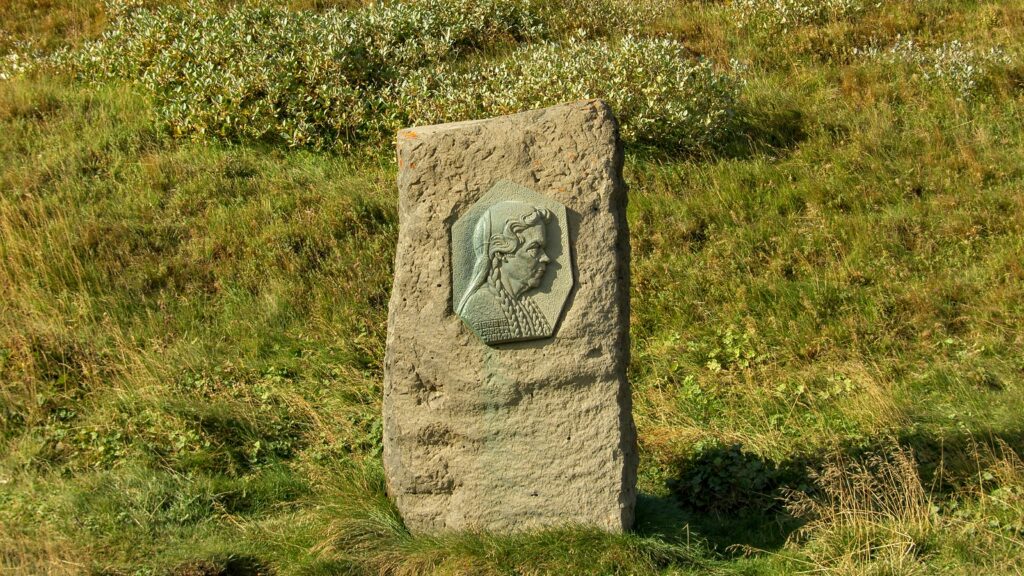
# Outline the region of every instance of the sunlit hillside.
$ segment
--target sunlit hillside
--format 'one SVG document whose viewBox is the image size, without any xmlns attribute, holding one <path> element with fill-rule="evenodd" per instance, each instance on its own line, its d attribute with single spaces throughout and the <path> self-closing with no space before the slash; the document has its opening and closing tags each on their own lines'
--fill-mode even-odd
<svg viewBox="0 0 1024 576">
<path fill-rule="evenodd" d="M 375 3 L 323 0 L 231 2 L 7 0 L 0 16 L 0 574 L 211 575 L 443 574 L 999 575 L 1024 573 L 1024 1 L 813 0 L 454 0 Z M 641 453 L 637 527 L 615 536 L 574 526 L 512 536 L 477 533 L 413 536 L 386 497 L 380 463 L 382 363 L 398 219 L 393 134 L 401 127 L 494 116 L 595 96 L 610 102 L 625 142 L 632 255 L 631 384 Z"/>
</svg>

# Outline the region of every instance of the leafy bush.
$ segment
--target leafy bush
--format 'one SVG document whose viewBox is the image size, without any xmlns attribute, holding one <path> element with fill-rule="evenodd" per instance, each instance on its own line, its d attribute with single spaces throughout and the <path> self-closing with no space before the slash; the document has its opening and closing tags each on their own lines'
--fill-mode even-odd
<svg viewBox="0 0 1024 576">
<path fill-rule="evenodd" d="M 416 71 L 399 87 L 398 108 L 409 114 L 409 123 L 418 124 L 452 121 L 511 113 L 584 98 L 602 98 L 609 102 L 621 123 L 622 136 L 627 140 L 653 142 L 679 149 L 692 149 L 711 144 L 726 128 L 735 108 L 738 85 L 731 77 L 717 72 L 709 61 L 691 59 L 682 44 L 671 40 L 627 36 L 617 41 L 578 39 L 574 42 L 541 44 L 521 48 L 505 60 L 465 70 L 444 66 Z"/>
<path fill-rule="evenodd" d="M 865 2 L 861 0 L 734 0 L 732 7 L 738 17 L 737 21 L 740 26 L 773 31 L 795 27 L 846 19 L 862 13 L 865 9 Z"/>
<path fill-rule="evenodd" d="M 25 55 L 15 52 L 11 52 L 0 57 L 0 81 L 9 79 L 24 72 L 28 65 Z"/>
<path fill-rule="evenodd" d="M 769 357 L 768 353 L 764 352 L 756 338 L 756 334 L 749 330 L 742 330 L 730 326 L 723 330 L 719 329 L 713 337 L 687 343 L 687 348 L 697 362 L 713 372 L 718 372 L 736 369 L 744 370 L 765 362 Z"/>
<path fill-rule="evenodd" d="M 983 50 L 958 40 L 953 40 L 931 48 L 921 45 L 911 38 L 900 38 L 886 50 L 871 46 L 857 51 L 864 57 L 889 64 L 911 66 L 925 81 L 938 83 L 954 90 L 960 99 L 966 100 L 975 96 L 996 67 L 1013 64 L 1013 60 L 1007 53 L 997 48 Z"/>
<path fill-rule="evenodd" d="M 20 75 L 30 67 L 32 60 L 31 54 L 33 46 L 28 42 L 19 40 L 4 30 L 0 28 L 0 82 Z"/>
<path fill-rule="evenodd" d="M 125 10 L 115 13 L 110 29 L 98 40 L 77 51 L 60 54 L 54 63 L 90 80 L 126 79 L 139 82 L 157 97 L 160 116 L 174 135 L 213 136 L 227 139 L 280 140 L 291 146 L 326 148 L 360 139 L 372 130 L 381 113 L 377 88 L 411 69 L 506 39 L 519 40 L 537 35 L 541 28 L 524 3 L 514 0 L 450 0 L 443 3 L 416 2 L 376 5 L 357 11 L 296 12 L 268 6 L 236 6 L 220 12 L 210 3 L 194 2 L 182 7 Z"/>
<path fill-rule="evenodd" d="M 113 20 L 106 34 L 75 57 L 85 70 L 122 78 L 162 65 L 161 58 L 175 58 L 178 64 L 192 65 L 197 57 L 205 56 L 220 60 L 228 56 L 241 57 L 258 63 L 262 57 L 275 64 L 276 53 L 260 53 L 261 49 L 294 47 L 308 49 L 310 58 L 347 60 L 346 72 L 355 75 L 349 80 L 358 81 L 399 72 L 464 53 L 467 49 L 487 47 L 508 40 L 518 41 L 540 36 L 543 25 L 525 0 L 446 0 L 440 3 L 421 0 L 370 5 L 360 10 L 294 11 L 268 4 L 238 5 L 222 10 L 209 0 L 194 0 L 183 6 L 166 6 L 158 8 L 110 9 Z M 213 49 L 212 54 L 199 48 Z"/>
<path fill-rule="evenodd" d="M 98 41 L 53 57 L 52 64 L 95 82 L 119 79 L 138 82 L 155 96 L 159 117 L 173 135 L 239 140 L 275 141 L 325 150 L 388 135 L 404 124 L 444 121 L 507 113 L 581 98 L 601 97 L 610 101 L 623 123 L 623 136 L 688 149 L 704 145 L 721 132 L 731 112 L 736 90 L 734 81 L 715 72 L 710 62 L 690 60 L 683 46 L 673 41 L 625 37 L 617 41 L 590 39 L 593 34 L 611 33 L 614 26 L 639 27 L 658 15 L 658 5 L 649 1 L 634 8 L 620 0 L 543 2 L 539 0 L 419 0 L 402 3 L 375 4 L 353 11 L 296 12 L 269 6 L 235 6 L 220 11 L 207 1 L 150 9 L 128 7 L 112 13 L 112 26 Z M 565 26 L 564 21 L 582 25 L 571 42 L 522 47 L 507 59 L 465 72 L 452 63 L 467 52 L 541 38 Z"/>
</svg>

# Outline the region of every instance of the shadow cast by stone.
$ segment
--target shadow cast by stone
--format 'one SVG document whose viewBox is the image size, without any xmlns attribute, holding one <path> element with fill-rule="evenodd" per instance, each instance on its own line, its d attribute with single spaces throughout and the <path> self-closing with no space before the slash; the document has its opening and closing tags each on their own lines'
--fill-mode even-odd
<svg viewBox="0 0 1024 576">
<path fill-rule="evenodd" d="M 167 573 L 171 576 L 272 576 L 274 572 L 255 558 L 248 556 L 238 556 L 232 555 L 225 558 L 219 558 L 208 560 L 194 560 L 185 562 L 175 567 Z"/>
<path fill-rule="evenodd" d="M 691 457 L 678 462 L 678 475 L 668 484 L 679 505 L 680 517 L 686 521 L 687 528 L 706 540 L 710 548 L 720 554 L 731 555 L 751 549 L 776 550 L 782 547 L 788 538 L 803 523 L 787 512 L 781 501 L 787 491 L 809 491 L 812 485 L 808 464 L 801 457 L 780 462 L 761 457 L 745 450 L 738 444 L 708 447 Z"/>
<path fill-rule="evenodd" d="M 984 481 L 983 470 L 999 458 L 1006 458 L 1011 450 L 1017 459 L 1024 454 L 1024 430 L 983 430 L 974 434 L 941 434 L 921 432 L 891 437 L 842 443 L 824 452 L 794 454 L 783 460 L 764 458 L 746 450 L 739 444 L 711 446 L 677 462 L 677 474 L 668 484 L 672 497 L 641 496 L 638 500 L 636 531 L 641 534 L 677 539 L 697 539 L 717 554 L 730 557 L 755 551 L 781 550 L 790 536 L 806 522 L 790 514 L 785 505 L 788 494 L 801 493 L 814 497 L 820 493 L 815 478 L 831 462 L 871 459 L 888 461 L 898 449 L 912 454 L 922 484 L 937 501 L 953 497 L 969 485 Z"/>
</svg>

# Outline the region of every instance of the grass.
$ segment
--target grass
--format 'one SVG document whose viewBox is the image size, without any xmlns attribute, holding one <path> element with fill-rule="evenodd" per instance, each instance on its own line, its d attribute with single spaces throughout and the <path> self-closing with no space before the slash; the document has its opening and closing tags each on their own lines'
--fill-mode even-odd
<svg viewBox="0 0 1024 576">
<path fill-rule="evenodd" d="M 393 160 L 388 143 L 372 143 L 343 156 L 270 146 L 180 141 L 159 130 L 153 101 L 125 84 L 85 85 L 63 77 L 34 74 L 0 82 L 0 477 L 0 567 L 13 574 L 792 574 L 1008 574 L 1024 572 L 1024 354 L 1024 132 L 1023 3 L 1014 2 L 886 2 L 840 18 L 779 29 L 739 27 L 732 3 L 689 3 L 670 9 L 650 31 L 675 38 L 741 77 L 740 112 L 726 140 L 683 155 L 667 147 L 632 145 L 626 161 L 633 260 L 631 377 L 641 449 L 639 523 L 631 535 L 608 535 L 574 527 L 508 537 L 474 534 L 410 536 L 384 494 L 381 472 L 379 403 L 387 307 L 397 223 Z M 100 33 L 103 7 L 82 2 L 13 2 L 0 50 L 19 40 L 47 51 Z M 888 47 L 911 36 L 927 51 L 958 39 L 979 51 L 999 47 L 1008 59 L 978 66 L 966 97 L 956 58 L 935 63 L 863 55 L 864 46 Z"/>
</svg>

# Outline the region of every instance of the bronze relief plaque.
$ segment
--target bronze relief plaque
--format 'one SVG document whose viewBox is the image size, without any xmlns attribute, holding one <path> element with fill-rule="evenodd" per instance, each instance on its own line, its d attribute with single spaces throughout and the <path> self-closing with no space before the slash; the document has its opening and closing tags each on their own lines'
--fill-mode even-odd
<svg viewBox="0 0 1024 576">
<path fill-rule="evenodd" d="M 574 281 L 566 208 L 555 200 L 509 181 L 499 181 L 453 225 L 451 241 L 452 259 L 452 302 L 454 311 L 481 340 L 490 345 L 552 337 Z"/>
</svg>

